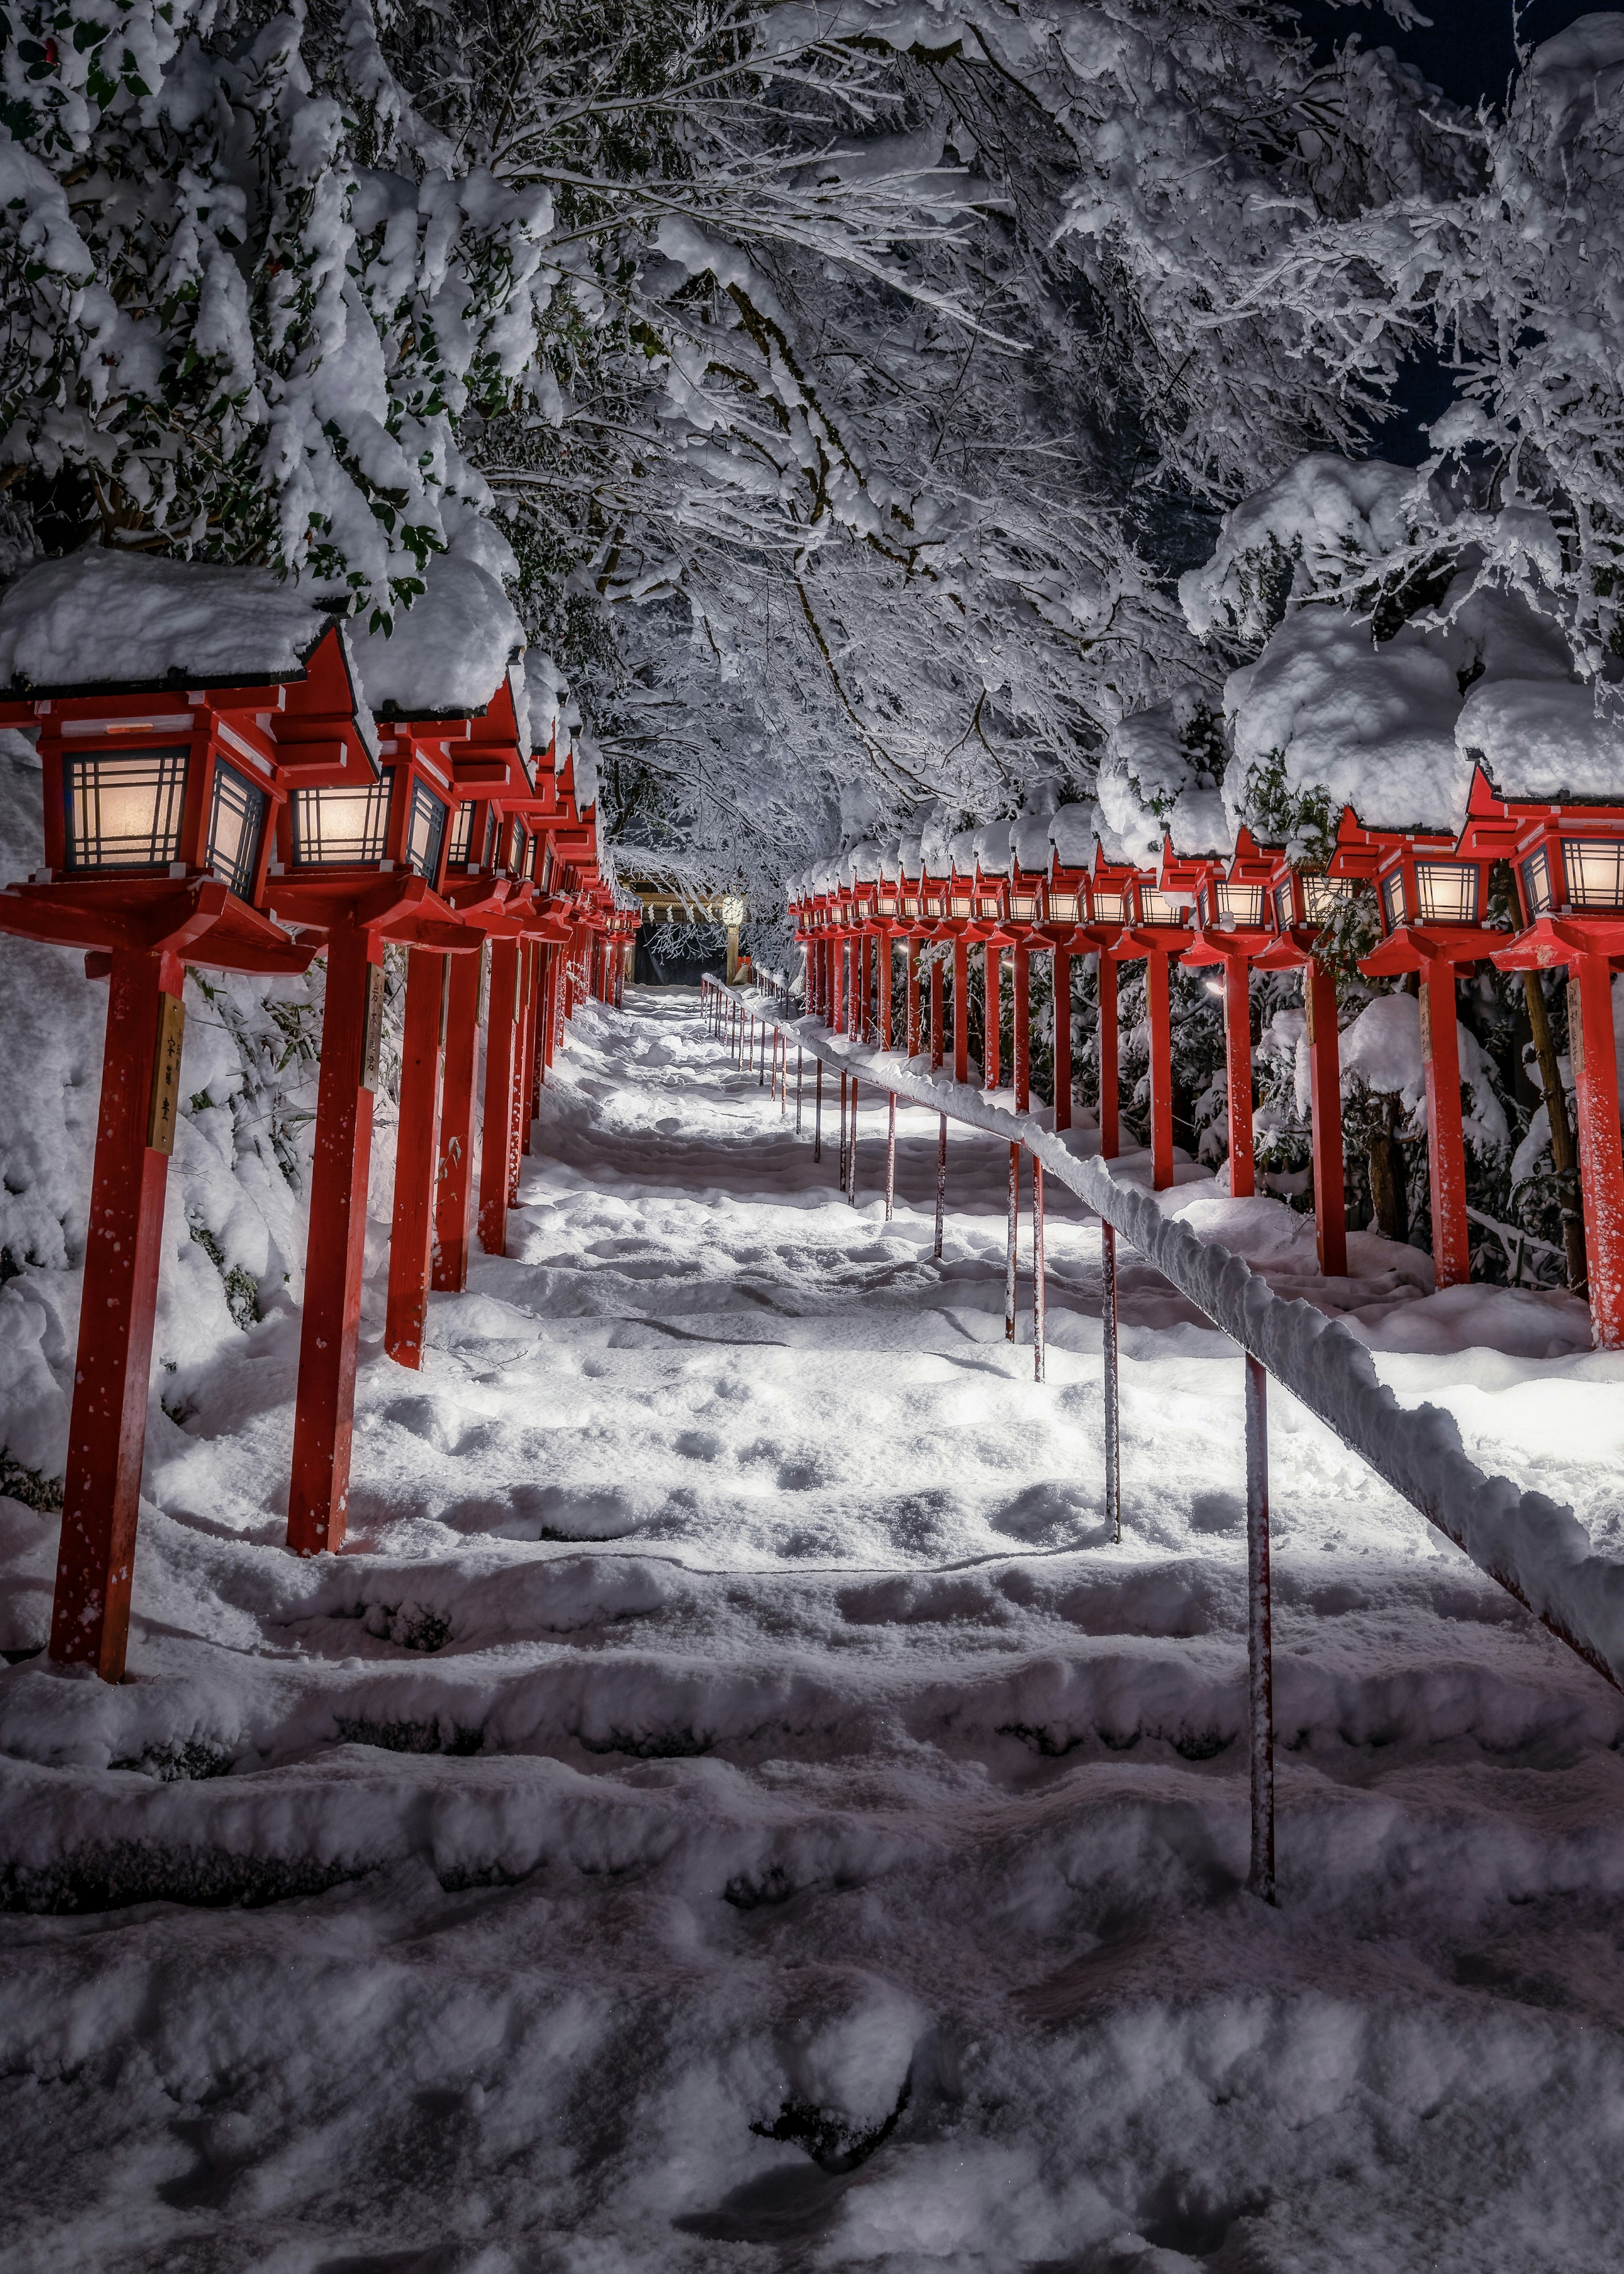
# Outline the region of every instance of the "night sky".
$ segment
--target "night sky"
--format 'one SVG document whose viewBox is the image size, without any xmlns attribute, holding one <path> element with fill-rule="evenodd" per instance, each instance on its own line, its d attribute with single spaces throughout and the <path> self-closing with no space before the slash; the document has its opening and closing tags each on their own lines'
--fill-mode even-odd
<svg viewBox="0 0 1624 2274">
<path fill-rule="evenodd" d="M 1457 102 L 1474 107 L 1482 96 L 1502 103 L 1515 67 L 1512 0 L 1422 0 L 1422 11 L 1432 18 L 1432 28 L 1402 33 L 1380 6 L 1334 8 L 1319 0 L 1297 0 L 1297 10 L 1304 28 L 1327 46 L 1357 33 L 1365 47 L 1390 46 Z M 1570 0 L 1533 0 L 1522 10 L 1521 31 L 1524 43 L 1536 45 L 1584 14 L 1600 11 Z"/>
</svg>

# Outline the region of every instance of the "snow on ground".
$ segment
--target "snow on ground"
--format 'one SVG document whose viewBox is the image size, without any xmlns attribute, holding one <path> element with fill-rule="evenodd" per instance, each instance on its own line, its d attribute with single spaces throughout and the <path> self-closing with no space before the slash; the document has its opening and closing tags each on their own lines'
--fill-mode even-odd
<svg viewBox="0 0 1624 2274">
<path fill-rule="evenodd" d="M 823 2269 L 1317 2274 L 1353 2268 L 1589 2274 L 1618 2263 L 1624 2101 L 1622 1701 L 1282 1397 L 1272 1400 L 1281 1906 L 1247 1896 L 1239 1359 L 1132 1257 L 1124 1269 L 1124 1539 L 1102 1527 L 1097 1230 L 1051 1185 L 1049 1382 L 1003 1336 L 1003 1148 L 953 1133 L 944 1258 L 930 1259 L 935 1119 L 903 1111 L 898 1216 L 882 1221 L 882 1107 L 867 1103 L 857 1209 L 837 1193 L 829 1085 L 823 1163 L 673 990 L 579 1020 L 547 1095 L 506 1261 L 477 1261 L 465 1296 L 435 1299 L 420 1375 L 381 1357 L 381 1287 L 369 1290 L 349 1549 L 301 1564 L 281 1551 L 297 1321 L 284 1308 L 230 1342 L 150 1439 L 130 1682 L 114 1690 L 22 1656 L 1 1676 L 0 2269 L 205 2274 L 776 2274 Z M 1436 1397 L 1607 1532 L 1624 1502 L 1617 1362 L 1577 1352 L 1559 1306 L 1508 1355 L 1458 1349 L 1504 1307 L 1437 1296 L 1362 1250 L 1346 1295 L 1395 1387 Z M 43 1638 L 55 1519 L 0 1499 L 8 1655 Z M 1302 1261 L 1266 1218 L 1282 1272 Z"/>
</svg>

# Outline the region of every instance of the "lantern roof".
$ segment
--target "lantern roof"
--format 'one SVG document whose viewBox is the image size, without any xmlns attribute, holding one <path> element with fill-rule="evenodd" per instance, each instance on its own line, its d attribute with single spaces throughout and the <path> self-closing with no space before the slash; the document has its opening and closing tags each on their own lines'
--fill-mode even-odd
<svg viewBox="0 0 1624 2274">
<path fill-rule="evenodd" d="M 1061 804 L 1049 820 L 1048 833 L 1050 845 L 1062 867 L 1085 871 L 1093 866 L 1098 833 L 1098 812 L 1093 801 Z"/>
<path fill-rule="evenodd" d="M 1545 803 L 1624 805 L 1624 688 L 1601 691 L 1590 685 L 1541 680 L 1504 680 L 1470 689 L 1457 723 L 1456 738 L 1464 757 L 1479 767 L 1497 794 L 1507 800 Z"/>
</svg>

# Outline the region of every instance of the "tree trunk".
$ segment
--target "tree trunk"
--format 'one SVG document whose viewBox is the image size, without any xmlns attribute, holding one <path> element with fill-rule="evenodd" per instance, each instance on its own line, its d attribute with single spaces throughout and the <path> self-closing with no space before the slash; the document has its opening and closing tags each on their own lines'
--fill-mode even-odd
<svg viewBox="0 0 1624 2274">
<path fill-rule="evenodd" d="M 1387 1126 L 1373 1133 L 1367 1148 L 1367 1166 L 1372 1206 L 1378 1228 L 1384 1237 L 1401 1243 L 1407 1240 L 1409 1232 L 1406 1167 L 1395 1126 L 1398 1101 L 1391 1096 L 1387 1101 Z"/>
</svg>

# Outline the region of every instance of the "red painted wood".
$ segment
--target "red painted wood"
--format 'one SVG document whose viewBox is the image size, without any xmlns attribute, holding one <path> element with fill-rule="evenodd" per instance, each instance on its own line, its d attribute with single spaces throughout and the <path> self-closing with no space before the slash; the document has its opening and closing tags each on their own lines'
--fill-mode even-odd
<svg viewBox="0 0 1624 2274">
<path fill-rule="evenodd" d="M 1434 958 L 1421 977 L 1423 1060 L 1428 1122 L 1428 1158 L 1436 1284 L 1440 1288 L 1464 1283 L 1470 1278 L 1470 1239 L 1466 1205 L 1464 1156 L 1455 970 L 1449 962 Z"/>
<path fill-rule="evenodd" d="M 536 1113 L 537 1070 L 535 1048 L 539 990 L 538 986 L 540 948 L 528 940 L 523 945 L 524 993 L 524 1013 L 520 1054 L 521 1078 L 520 1093 L 520 1150 L 527 1156 L 531 1150 L 531 1127 Z"/>
<path fill-rule="evenodd" d="M 938 957 L 929 966 L 929 1035 L 930 1062 L 933 1069 L 941 1067 L 944 1057 L 944 987 L 943 960 Z"/>
<path fill-rule="evenodd" d="M 1174 1181 L 1172 1125 L 1172 1091 L 1169 960 L 1167 954 L 1153 952 L 1146 956 L 1146 985 L 1150 1040 L 1150 1066 L 1152 1179 L 1154 1191 L 1169 1188 Z"/>
<path fill-rule="evenodd" d="M 1016 1111 L 1025 1112 L 1030 1111 L 1030 953 L 1024 942 L 1018 942 L 1013 951 L 1012 1077 Z"/>
<path fill-rule="evenodd" d="M 514 1057 L 509 1091 L 507 1199 L 509 1209 L 518 1204 L 522 1159 L 530 1125 L 525 1109 L 526 1096 L 529 1017 L 529 943 L 522 940 L 516 944 L 515 975 L 519 1005 L 515 1024 Z M 605 984 L 610 982 L 605 960 Z"/>
<path fill-rule="evenodd" d="M 512 1116 L 512 1089 L 516 1040 L 516 986 L 518 973 L 518 942 L 495 938 L 491 946 L 477 1225 L 479 1245 L 485 1254 L 504 1255 L 509 1187 L 508 1158 Z"/>
<path fill-rule="evenodd" d="M 1255 1193 L 1255 1152 L 1253 1129 L 1253 1078 L 1250 1009 L 1249 965 L 1242 955 L 1229 956 L 1224 964 L 1224 998 L 1230 1193 L 1233 1197 L 1251 1197 Z"/>
<path fill-rule="evenodd" d="M 88 1665 L 109 1683 L 121 1680 L 124 1669 L 169 1156 L 147 1145 L 162 998 L 182 995 L 183 969 L 177 957 L 115 950 L 111 957 L 109 1008 L 49 1651 L 56 1662 Z"/>
<path fill-rule="evenodd" d="M 1058 1132 L 1072 1126 L 1072 1092 L 1070 949 L 1056 946 L 1053 953 L 1053 1126 Z"/>
<path fill-rule="evenodd" d="M 906 1055 L 911 1059 L 919 1054 L 921 1044 L 921 1001 L 919 980 L 919 941 L 911 937 L 906 943 L 906 1001 L 905 1042 Z"/>
<path fill-rule="evenodd" d="M 1616 1055 L 1609 962 L 1602 954 L 1577 956 L 1570 968 L 1569 998 L 1579 1014 L 1568 1021 L 1575 1081 L 1590 1298 L 1595 1347 L 1610 1350 L 1624 1347 L 1624 1160 L 1621 1156 Z"/>
<path fill-rule="evenodd" d="M 473 1177 L 472 1111 L 478 1039 L 478 1003 L 483 955 L 476 953 L 452 957 L 437 1169 L 432 1285 L 438 1291 L 460 1292 L 466 1286 Z"/>
<path fill-rule="evenodd" d="M 1334 977 L 1315 960 L 1304 968 L 1310 1050 L 1312 1140 L 1318 1252 L 1320 1269 L 1327 1276 L 1346 1276 L 1347 1268 L 1345 1197 L 1340 1088 L 1340 1059 Z"/>
<path fill-rule="evenodd" d="M 1118 981 L 1116 965 L 1113 959 L 1101 952 L 1098 959 L 1100 1096 L 1099 1115 L 1101 1158 L 1116 1159 L 1120 1151 Z"/>
<path fill-rule="evenodd" d="M 288 1544 L 297 1554 L 312 1555 L 340 1547 L 345 1533 L 373 1097 L 363 1085 L 370 968 L 382 961 L 383 946 L 373 933 L 340 923 L 328 935 L 327 977 L 288 1525 Z"/>
<path fill-rule="evenodd" d="M 1001 983 L 1002 951 L 989 945 L 984 949 L 984 1015 L 983 1088 L 995 1091 L 1001 1084 Z"/>
<path fill-rule="evenodd" d="M 969 998 L 968 948 L 966 941 L 959 935 L 953 942 L 954 1079 L 962 1085 L 968 1081 Z"/>
<path fill-rule="evenodd" d="M 434 1195 L 439 1152 L 444 991 L 447 984 L 446 955 L 414 947 L 409 953 L 384 1347 L 395 1362 L 414 1369 L 420 1367 L 434 1224 Z"/>
</svg>

